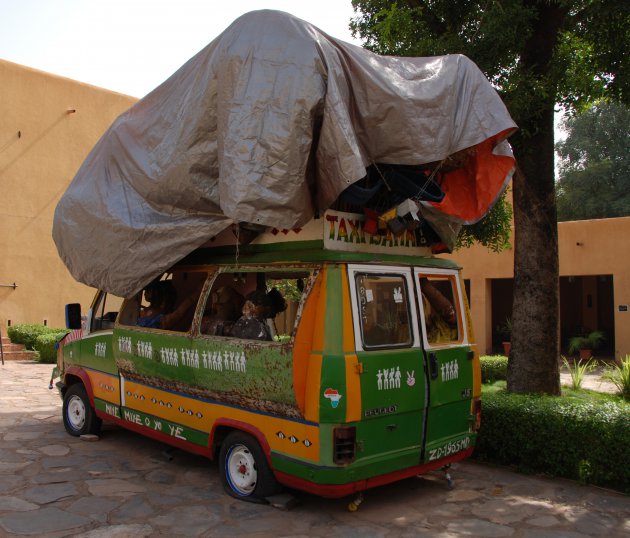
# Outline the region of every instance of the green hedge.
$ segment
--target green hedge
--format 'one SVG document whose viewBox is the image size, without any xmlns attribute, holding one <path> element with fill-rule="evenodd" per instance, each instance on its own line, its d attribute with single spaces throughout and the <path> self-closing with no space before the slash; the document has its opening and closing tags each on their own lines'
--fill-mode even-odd
<svg viewBox="0 0 630 538">
<path fill-rule="evenodd" d="M 7 333 L 12 343 L 23 344 L 29 350 L 34 350 L 39 352 L 39 361 L 46 363 L 56 363 L 56 350 L 55 346 L 57 339 L 69 331 L 66 329 L 49 327 L 37 324 L 17 324 L 7 328 Z"/>
<path fill-rule="evenodd" d="M 65 330 L 57 330 L 57 332 L 52 332 L 39 335 L 36 339 L 35 346 L 35 350 L 39 352 L 39 362 L 52 364 L 56 364 L 57 350 L 57 342 L 69 331 Z"/>
<path fill-rule="evenodd" d="M 501 355 L 495 355 L 493 356 L 481 356 L 480 359 L 482 383 L 489 383 L 500 380 L 507 380 L 507 368 L 508 358 Z"/>
<path fill-rule="evenodd" d="M 503 392 L 483 394 L 481 427 L 476 448 L 476 457 L 482 460 L 507 465 L 514 465 L 519 471 L 543 473 L 553 476 L 559 476 L 630 493 L 630 404 L 619 401 L 578 400 L 573 398 L 510 394 Z"/>
</svg>

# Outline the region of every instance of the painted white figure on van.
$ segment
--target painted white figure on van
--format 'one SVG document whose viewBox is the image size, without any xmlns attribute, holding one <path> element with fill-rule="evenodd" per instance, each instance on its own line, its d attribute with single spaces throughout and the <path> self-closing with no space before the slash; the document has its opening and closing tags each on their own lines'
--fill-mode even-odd
<svg viewBox="0 0 630 538">
<path fill-rule="evenodd" d="M 442 381 L 449 381 L 454 380 L 458 378 L 458 364 L 456 360 L 441 364 L 441 373 Z"/>
</svg>

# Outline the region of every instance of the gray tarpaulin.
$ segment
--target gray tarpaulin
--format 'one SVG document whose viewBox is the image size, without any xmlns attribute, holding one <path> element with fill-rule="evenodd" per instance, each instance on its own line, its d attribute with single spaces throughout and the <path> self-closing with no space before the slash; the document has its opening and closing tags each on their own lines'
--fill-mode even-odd
<svg viewBox="0 0 630 538">
<path fill-rule="evenodd" d="M 463 55 L 424 58 L 383 57 L 330 37 L 310 24 L 283 12 L 264 10 L 245 14 L 159 86 L 116 119 L 85 160 L 56 208 L 52 233 L 61 257 L 76 280 L 126 297 L 134 293 L 166 269 L 235 221 L 284 228 L 300 227 L 318 211 L 328 208 L 344 189 L 366 175 L 366 169 L 372 162 L 411 165 L 440 161 L 460 150 L 476 146 L 479 156 L 448 184 L 442 185 L 447 196 L 441 204 L 425 203 L 427 218 L 448 227 L 476 221 L 488 211 L 509 180 L 514 161 L 504 139 L 516 127 L 501 100 L 479 69 Z"/>
</svg>

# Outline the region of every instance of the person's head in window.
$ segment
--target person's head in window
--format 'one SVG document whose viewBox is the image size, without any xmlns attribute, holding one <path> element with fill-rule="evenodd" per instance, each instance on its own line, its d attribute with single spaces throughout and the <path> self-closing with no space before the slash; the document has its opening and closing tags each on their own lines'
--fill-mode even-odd
<svg viewBox="0 0 630 538">
<path fill-rule="evenodd" d="M 271 302 L 265 290 L 259 289 L 247 295 L 242 311 L 243 315 L 237 320 L 232 329 L 231 336 L 239 338 L 262 340 L 272 340 L 270 329 L 266 322 L 266 318 L 271 308 Z"/>
<path fill-rule="evenodd" d="M 171 281 L 154 281 L 145 288 L 144 293 L 145 301 L 149 303 L 145 310 L 149 310 L 155 314 L 160 313 L 167 313 L 173 310 L 177 296 L 176 291 Z"/>
<path fill-rule="evenodd" d="M 212 310 L 211 314 L 218 319 L 226 321 L 234 321 L 240 317 L 244 302 L 244 297 L 230 286 L 221 286 L 212 293 Z"/>
<path fill-rule="evenodd" d="M 257 289 L 246 296 L 246 299 L 242 309 L 243 316 L 250 318 L 264 319 L 267 318 L 272 308 L 272 303 L 266 291 L 261 289 Z"/>
<path fill-rule="evenodd" d="M 274 287 L 267 294 L 267 298 L 270 304 L 267 316 L 266 317 L 270 318 L 274 318 L 278 314 L 285 311 L 287 308 L 287 303 L 286 301 L 278 289 Z"/>
</svg>

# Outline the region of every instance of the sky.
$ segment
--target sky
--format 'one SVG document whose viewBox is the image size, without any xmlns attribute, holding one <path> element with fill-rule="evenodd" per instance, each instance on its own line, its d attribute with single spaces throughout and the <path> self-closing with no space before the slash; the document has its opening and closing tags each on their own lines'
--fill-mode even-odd
<svg viewBox="0 0 630 538">
<path fill-rule="evenodd" d="M 349 0 L 71 0 L 0 0 L 0 59 L 9 61 L 135 97 L 142 97 L 165 80 L 190 58 L 209 43 L 242 14 L 259 9 L 275 9 L 288 12 L 313 24 L 330 35 L 351 43 L 360 44 L 351 34 L 348 25 L 354 14 Z"/>
</svg>

